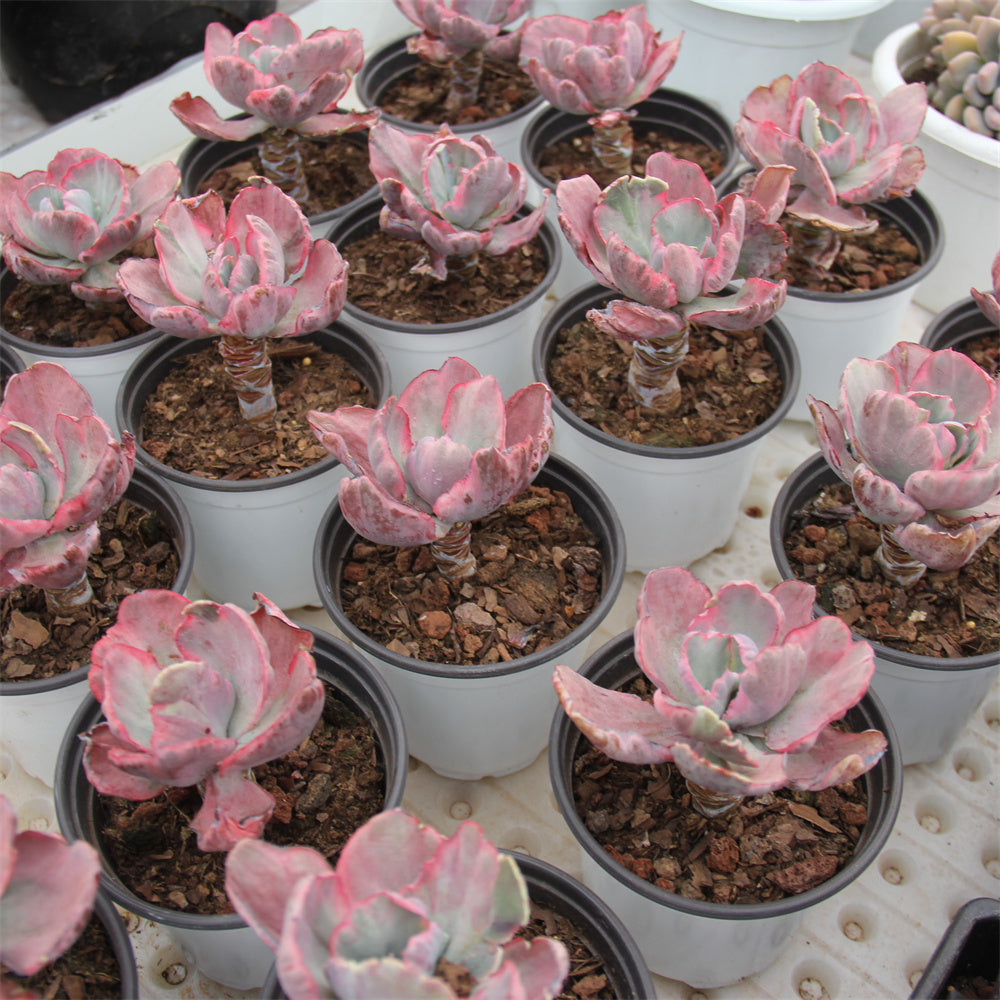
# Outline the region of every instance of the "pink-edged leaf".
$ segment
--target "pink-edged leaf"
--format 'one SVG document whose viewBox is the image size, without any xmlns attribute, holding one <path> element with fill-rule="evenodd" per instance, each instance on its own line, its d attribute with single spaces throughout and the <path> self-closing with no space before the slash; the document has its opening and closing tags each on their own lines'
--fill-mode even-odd
<svg viewBox="0 0 1000 1000">
<path fill-rule="evenodd" d="M 921 518 L 925 513 L 925 509 L 894 483 L 875 474 L 865 465 L 860 464 L 855 468 L 851 483 L 853 496 L 860 510 L 869 518 L 879 524 L 902 524 Z"/>
<path fill-rule="evenodd" d="M 434 518 L 394 499 L 367 478 L 342 479 L 339 489 L 339 499 L 341 510 L 346 520 L 359 534 L 376 544 L 383 544 L 407 546 L 424 544 L 437 538 L 437 528 Z"/>
<path fill-rule="evenodd" d="M 346 466 L 351 475 L 367 474 L 372 476 L 373 472 L 368 456 L 369 434 L 376 412 L 373 408 L 356 405 L 349 407 L 343 407 L 331 413 L 313 410 L 309 411 L 308 419 L 313 432 L 327 450 Z"/>
<path fill-rule="evenodd" d="M 515 966 L 525 998 L 551 998 L 559 995 L 569 971 L 569 957 L 565 945 L 560 941 L 548 938 L 535 939 L 530 941 L 519 938 L 504 945 L 502 969 L 510 962 Z"/>
<path fill-rule="evenodd" d="M 224 119 L 201 97 L 193 97 L 190 93 L 186 92 L 170 102 L 170 110 L 196 137 L 211 141 L 244 141 L 265 131 L 269 127 L 269 122 L 257 116 L 251 116 L 246 118 Z"/>
<path fill-rule="evenodd" d="M 121 742 L 113 736 L 107 724 L 100 724 L 84 736 L 85 745 L 83 763 L 88 779 L 98 792 L 125 798 L 132 801 L 143 801 L 155 797 L 167 787 L 164 783 L 122 770 L 112 758 L 112 754 L 120 757 L 123 748 Z"/>
<path fill-rule="evenodd" d="M 932 569 L 944 572 L 956 570 L 967 564 L 987 537 L 995 531 L 1000 522 L 1000 518 L 983 519 L 988 523 L 981 525 L 968 524 L 958 528 L 947 529 L 940 525 L 933 525 L 915 521 L 894 530 L 894 538 L 909 554 Z"/>
<path fill-rule="evenodd" d="M 197 835 L 199 849 L 206 852 L 227 851 L 242 839 L 259 838 L 274 809 L 274 797 L 255 782 L 246 779 L 239 773 L 234 771 L 224 775 L 217 772 L 207 776 L 202 805 L 192 820 L 190 825 Z"/>
</svg>

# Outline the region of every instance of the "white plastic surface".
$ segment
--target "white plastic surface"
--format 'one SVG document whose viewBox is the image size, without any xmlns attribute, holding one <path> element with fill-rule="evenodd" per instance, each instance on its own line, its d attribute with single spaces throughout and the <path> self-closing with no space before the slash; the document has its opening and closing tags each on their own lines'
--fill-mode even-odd
<svg viewBox="0 0 1000 1000">
<path fill-rule="evenodd" d="M 880 1000 L 907 997 L 938 940 L 961 905 L 972 897 L 1000 895 L 1000 684 L 995 684 L 953 746 L 937 762 L 906 767 L 902 807 L 888 844 L 871 868 L 853 885 L 809 914 L 782 955 L 767 970 L 734 986 L 702 991 L 656 976 L 657 1000 Z M 471 782 L 443 779 L 416 761 L 409 775 L 403 806 L 448 835 L 463 819 L 474 818 L 501 847 L 522 849 L 579 876 L 581 857 L 553 803 L 545 753 L 526 769 L 505 777 Z M 127 95 L 0 157 L 0 169 L 21 173 L 43 164 L 61 147 L 90 144 L 140 164 L 175 154 L 188 138 L 155 110 L 182 90 L 209 95 L 199 64 L 139 95 Z M 768 517 L 781 481 L 817 447 L 808 424 L 786 421 L 765 441 L 741 504 L 737 525 L 727 543 L 691 566 L 713 589 L 733 578 L 748 578 L 770 587 L 780 581 L 768 545 Z M 147 1000 L 204 1000 L 257 997 L 259 992 L 223 989 L 187 966 L 182 950 L 154 925 L 132 918 L 130 927 L 140 966 L 141 996 Z M 25 773 L 12 747 L 0 744 L 0 790 L 14 801 L 21 827 L 53 830 L 55 822 L 50 788 Z M 327 24 L 362 26 L 367 38 L 376 25 L 399 32 L 399 16 L 388 1 L 321 0 L 295 14 L 309 31 Z M 591 649 L 632 625 L 641 574 L 631 573 L 611 614 L 591 639 Z M 904 335 L 916 340 L 931 316 L 914 305 L 907 315 Z M 13 126 L 31 122 L 29 111 L 7 119 L 9 86 L 4 87 L 3 141 L 14 141 Z M 329 628 L 327 616 L 317 609 L 290 609 L 293 619 Z"/>
</svg>

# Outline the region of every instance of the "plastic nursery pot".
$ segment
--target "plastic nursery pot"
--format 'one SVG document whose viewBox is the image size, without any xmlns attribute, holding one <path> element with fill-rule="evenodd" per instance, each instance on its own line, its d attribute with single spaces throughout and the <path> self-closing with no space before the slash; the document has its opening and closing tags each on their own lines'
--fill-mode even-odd
<svg viewBox="0 0 1000 1000">
<path fill-rule="evenodd" d="M 965 657 L 942 658 L 912 653 L 869 640 L 876 654 L 876 666 L 871 688 L 883 701 L 897 734 L 901 759 L 904 765 L 937 760 L 951 747 L 1000 674 L 1000 651 Z M 819 452 L 796 467 L 782 486 L 776 498 L 770 521 L 770 544 L 773 558 L 783 579 L 795 578 L 783 546 L 793 513 L 825 487 L 841 481 Z M 827 613 L 817 603 L 816 614 Z"/>
<path fill-rule="evenodd" d="M 319 604 L 310 569 L 315 528 L 347 470 L 331 455 L 311 466 L 269 479 L 220 480 L 191 475 L 158 461 L 142 447 L 142 412 L 146 401 L 173 366 L 188 355 L 206 349 L 206 341 L 166 337 L 140 356 L 127 372 L 117 401 L 119 426 L 136 434 L 136 461 L 156 476 L 172 483 L 190 512 L 195 534 L 194 578 L 207 596 L 216 601 L 234 603 L 246 609 L 254 608 L 253 592 L 262 592 L 281 608 Z M 380 351 L 368 338 L 340 322 L 297 340 L 318 345 L 325 351 L 343 356 L 381 404 L 388 395 L 388 370 Z"/>
<path fill-rule="evenodd" d="M 354 81 L 360 104 L 365 108 L 379 106 L 390 88 L 402 80 L 420 64 L 420 57 L 406 51 L 406 37 L 389 43 L 367 56 Z M 494 145 L 501 156 L 510 161 L 519 162 L 520 137 L 526 121 L 545 103 L 540 94 L 519 109 L 501 117 L 490 120 L 449 126 L 455 134 L 465 138 L 480 134 L 485 135 Z M 383 111 L 380 120 L 407 133 L 428 133 L 436 131 L 440 124 L 428 125 L 406 120 Z"/>
<path fill-rule="evenodd" d="M 151 344 L 164 337 L 161 331 L 152 329 L 127 339 L 104 345 L 75 347 L 52 346 L 27 340 L 0 326 L 0 338 L 20 359 L 24 366 L 29 366 L 37 361 L 48 361 L 62 365 L 89 393 L 97 413 L 112 429 L 116 428 L 115 400 L 121 383 L 128 368 Z M 19 279 L 5 266 L 0 273 L 0 301 L 6 300 Z"/>
<path fill-rule="evenodd" d="M 115 903 L 130 912 L 161 925 L 199 971 L 212 980 L 235 989 L 257 989 L 263 984 L 274 959 L 271 950 L 236 913 L 207 915 L 164 908 L 136 895 L 119 879 L 104 852 L 100 834 L 99 797 L 87 779 L 82 762 L 84 743 L 78 738 L 103 720 L 102 706 L 90 694 L 67 726 L 59 751 L 54 794 L 57 821 L 67 839 L 85 839 L 98 850 L 102 858 L 101 885 Z M 384 809 L 400 806 L 406 779 L 408 757 L 405 731 L 399 709 L 386 685 L 369 664 L 342 641 L 312 627 L 317 674 L 350 708 L 367 718 L 376 733 L 381 761 L 386 773 Z"/>
<path fill-rule="evenodd" d="M 0 393 L 10 376 L 24 371 L 26 366 L 23 360 L 17 352 L 4 341 L 0 341 Z"/>
<path fill-rule="evenodd" d="M 576 811 L 573 793 L 573 762 L 578 744 L 585 738 L 560 707 L 555 715 L 549 746 L 550 776 L 558 807 L 580 848 L 584 882 L 615 911 L 636 941 L 651 971 L 699 989 L 726 986 L 766 968 L 778 957 L 810 908 L 838 893 L 866 870 L 887 840 L 898 812 L 902 791 L 902 770 L 892 729 L 877 697 L 870 692 L 844 717 L 855 730 L 875 728 L 886 734 L 890 745 L 880 762 L 864 776 L 869 800 L 867 822 L 853 856 L 827 882 L 794 896 L 762 903 L 730 904 L 688 899 L 655 886 L 614 861 L 590 833 Z M 616 689 L 638 675 L 632 629 L 607 642 L 586 661 L 579 673 L 601 687 Z"/>
<path fill-rule="evenodd" d="M 96 898 L 93 912 L 103 927 L 109 938 L 113 952 L 117 960 L 121 982 L 120 997 L 125 1000 L 139 996 L 139 981 L 137 965 L 130 937 L 123 921 L 111 898 L 103 889 L 99 888 Z"/>
<path fill-rule="evenodd" d="M 663 87 L 635 106 L 636 116 L 630 123 L 634 133 L 640 137 L 652 131 L 666 133 L 675 139 L 701 143 L 721 153 L 724 166 L 712 184 L 719 188 L 729 180 L 741 161 L 730 123 L 717 111 L 692 94 Z M 519 158 L 529 176 L 528 200 L 535 205 L 541 202 L 543 187 L 551 190 L 548 206 L 548 219 L 558 228 L 558 210 L 555 193 L 556 187 L 540 170 L 537 164 L 545 148 L 556 143 L 569 142 L 594 133 L 586 115 L 573 115 L 546 104 L 523 129 Z M 571 251 L 566 250 L 554 288 L 557 299 L 584 283 L 593 281 L 593 276 Z"/>
<path fill-rule="evenodd" d="M 947 253 L 932 272 L 921 282 L 914 295 L 917 303 L 934 312 L 939 312 L 968 294 L 970 287 L 990 288 L 990 264 L 997 251 L 997 219 L 1000 215 L 1000 141 L 974 132 L 929 106 L 917 143 L 924 154 L 926 169 L 919 183 L 920 189 L 934 205 L 941 218 Z M 879 98 L 905 81 L 911 70 L 920 64 L 926 51 L 917 24 L 910 24 L 894 31 L 879 43 L 873 57 L 871 69 L 875 92 Z"/>
<path fill-rule="evenodd" d="M 755 87 L 768 84 L 775 78 L 787 73 L 793 76 L 806 65 L 816 60 L 843 67 L 849 58 L 853 42 L 867 15 L 886 6 L 891 0 L 779 0 L 674 0 L 650 4 L 650 19 L 666 38 L 685 32 L 679 57 L 668 78 L 672 86 L 698 95 L 733 121 L 739 116 L 741 103 Z"/>
<path fill-rule="evenodd" d="M 4 744 L 27 772 L 51 787 L 53 783 L 60 738 L 72 716 L 89 692 L 87 665 L 49 678 L 26 680 L 0 680 L 0 736 Z M 182 594 L 190 581 L 194 560 L 194 530 L 184 503 L 172 487 L 137 466 L 123 497 L 158 516 L 171 537 L 178 555 L 178 570 L 172 589 Z"/>
<path fill-rule="evenodd" d="M 609 907 L 588 888 L 552 864 L 521 853 L 513 853 L 527 885 L 531 901 L 571 921 L 604 967 L 610 989 L 617 1000 L 650 1000 L 655 994 L 655 989 L 644 961 L 628 931 Z M 276 969 L 273 965 L 261 993 L 262 1000 L 286 1000 L 286 996 L 277 979 Z"/>
<path fill-rule="evenodd" d="M 968 342 L 982 338 L 992 338 L 995 344 L 1000 334 L 997 329 L 982 312 L 971 295 L 958 301 L 935 317 L 925 330 L 920 340 L 921 345 L 932 350 L 959 349 Z"/>
<path fill-rule="evenodd" d="M 388 363 L 391 380 L 391 394 L 398 395 L 414 377 L 427 369 L 440 367 L 450 356 L 460 356 L 484 375 L 491 374 L 496 377 L 504 394 L 509 396 L 532 381 L 529 353 L 531 337 L 542 317 L 547 295 L 559 271 L 562 259 L 561 234 L 547 218 L 536 236 L 548 258 L 548 269 L 544 278 L 530 293 L 515 303 L 488 315 L 458 322 L 414 324 L 384 318 L 361 309 L 348 301 L 342 315 L 381 349 Z M 338 219 L 326 235 L 350 262 L 350 243 L 378 232 L 382 201 L 363 203 Z M 519 215 L 528 214 L 523 208 Z"/>
<path fill-rule="evenodd" d="M 579 466 L 606 490 L 625 528 L 629 570 L 645 572 L 666 565 L 687 565 L 726 542 L 733 529 L 763 441 L 787 413 L 799 385 L 799 362 L 795 346 L 778 318 L 766 322 L 765 347 L 777 358 L 784 389 L 778 408 L 756 428 L 732 440 L 704 446 L 664 447 L 633 443 L 613 436 L 580 419 L 557 394 L 553 394 L 554 452 Z M 602 306 L 612 294 L 606 287 L 593 283 L 579 289 L 549 312 L 535 337 L 532 354 L 535 381 L 547 381 L 548 364 L 554 352 L 560 330 L 583 320 L 588 309 Z"/>
<path fill-rule="evenodd" d="M 477 665 L 448 664 L 419 660 L 390 650 L 356 626 L 343 611 L 340 587 L 344 567 L 359 536 L 343 517 L 336 499 L 324 515 L 316 536 L 314 570 L 322 604 L 338 628 L 381 671 L 401 706 L 411 754 L 445 777 L 471 780 L 516 772 L 530 764 L 544 748 L 556 699 L 551 679 L 555 664 L 579 665 L 584 657 L 588 640 L 615 603 L 626 571 L 624 537 L 616 512 L 601 489 L 586 474 L 555 455 L 550 455 L 534 483 L 567 493 L 577 513 L 597 538 L 604 563 L 601 598 L 588 618 L 575 629 L 548 647 L 511 661 Z"/>
<path fill-rule="evenodd" d="M 1000 975 L 1000 900 L 984 897 L 968 901 L 961 907 L 938 945 L 908 1000 L 945 1000 L 950 997 L 977 995 L 981 994 L 960 993 L 952 984 L 957 978 L 968 980 L 982 978 L 995 989 Z"/>
</svg>

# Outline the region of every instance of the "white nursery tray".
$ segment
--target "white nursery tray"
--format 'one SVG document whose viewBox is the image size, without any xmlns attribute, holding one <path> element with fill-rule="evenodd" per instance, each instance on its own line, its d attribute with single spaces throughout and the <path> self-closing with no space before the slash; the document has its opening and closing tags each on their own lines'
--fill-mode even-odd
<svg viewBox="0 0 1000 1000">
<path fill-rule="evenodd" d="M 860 879 L 813 910 L 780 958 L 766 972 L 731 987 L 701 991 L 656 976 L 656 1000 L 757 1000 L 869 1000 L 907 997 L 945 929 L 961 905 L 973 897 L 1000 895 L 1000 794 L 1000 682 L 981 705 L 952 749 L 934 764 L 906 767 L 902 804 L 896 826 L 879 858 Z M 579 853 L 553 801 L 544 752 L 529 768 L 501 779 L 462 782 L 442 778 L 412 759 L 403 806 L 421 819 L 447 835 L 464 819 L 475 819 L 498 846 L 526 851 L 579 876 Z M 191 138 L 166 107 L 184 89 L 214 99 L 197 55 L 136 90 L 46 130 L 0 154 L 0 169 L 17 174 L 42 167 L 61 148 L 87 145 L 141 167 L 177 155 Z M 781 483 L 798 464 L 816 451 L 815 438 L 808 424 L 787 421 L 765 441 L 735 529 L 728 543 L 690 567 L 713 589 L 732 579 L 749 579 L 769 587 L 780 581 L 767 542 L 770 511 Z M 130 918 L 143 998 L 168 1000 L 253 997 L 258 994 L 222 988 L 189 967 L 183 954 L 158 928 L 146 921 Z M 369 51 L 410 29 L 389 0 L 320 0 L 297 9 L 294 0 L 278 5 L 293 12 L 305 33 L 330 25 L 361 28 Z M 0 731 L 0 790 L 14 802 L 21 828 L 56 829 L 51 789 L 24 773 L 15 747 L 6 744 Z M 38 129 L 33 113 L 10 84 L 4 84 L 0 136 L 5 146 Z M 591 639 L 591 650 L 633 624 L 641 575 L 632 573 L 608 619 Z M 313 609 L 286 609 L 291 618 L 336 632 L 324 611 Z M 900 337 L 916 340 L 932 316 L 914 305 Z M 865 82 L 868 65 L 859 60 L 846 69 Z"/>
</svg>

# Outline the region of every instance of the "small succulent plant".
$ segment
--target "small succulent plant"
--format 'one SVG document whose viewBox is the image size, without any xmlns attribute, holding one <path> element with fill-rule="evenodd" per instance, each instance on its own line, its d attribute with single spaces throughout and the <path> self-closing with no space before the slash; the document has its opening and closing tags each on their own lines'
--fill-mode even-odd
<svg viewBox="0 0 1000 1000">
<path fill-rule="evenodd" d="M 89 780 L 99 793 L 142 802 L 169 788 L 199 786 L 204 801 L 191 823 L 202 851 L 227 851 L 240 839 L 260 836 L 274 809 L 274 798 L 248 776 L 251 768 L 286 754 L 309 736 L 323 709 L 324 688 L 316 673 L 310 631 L 296 627 L 265 596 L 254 594 L 259 607 L 250 614 L 234 605 L 192 600 L 172 591 L 149 589 L 126 597 L 119 606 L 117 621 L 93 647 L 89 684 L 107 719 L 85 734 L 84 767 Z"/>
<path fill-rule="evenodd" d="M 933 351 L 915 343 L 901 342 L 875 361 L 858 357 L 849 362 L 841 377 L 838 408 L 807 396 L 822 453 L 833 470 L 850 486 L 859 511 L 881 527 L 881 544 L 875 556 L 888 578 L 905 587 L 916 583 L 928 568 L 949 571 L 965 565 L 1000 525 L 1000 394 L 996 381 L 966 355 L 952 349 Z"/>
<path fill-rule="evenodd" d="M 970 294 L 979 307 L 980 311 L 993 323 L 1000 328 L 1000 252 L 998 252 L 993 261 L 991 268 L 992 291 L 982 291 L 974 288 L 970 289 Z"/>
<path fill-rule="evenodd" d="M 533 482 L 548 453 L 552 436 L 551 391 L 544 383 L 534 383 L 518 391 L 505 402 L 495 377 L 482 375 L 466 361 L 452 357 L 440 369 L 424 371 L 377 410 L 359 406 L 341 408 L 329 414 L 311 410 L 309 420 L 316 436 L 346 467 L 351 474 L 340 482 L 339 499 L 344 517 L 358 533 L 377 544 L 409 546 L 429 543 L 440 571 L 454 582 L 474 574 L 476 563 L 470 548 L 471 522 L 493 512 Z"/>
<path fill-rule="evenodd" d="M 378 109 L 355 112 L 342 110 L 337 107 L 363 63 L 364 55 L 361 33 L 357 30 L 320 29 L 303 40 L 299 27 L 285 14 L 277 11 L 260 20 L 252 21 L 235 37 L 223 23 L 210 23 L 205 32 L 204 67 L 207 78 L 223 99 L 247 113 L 248 117 L 229 120 L 221 118 L 204 98 L 185 93 L 171 101 L 170 110 L 195 135 L 208 140 L 241 141 L 263 133 L 260 154 L 265 176 L 302 205 L 309 199 L 309 188 L 303 165 L 299 136 L 322 137 L 367 129 L 379 118 Z"/>
<path fill-rule="evenodd" d="M 431 63 L 449 66 L 451 75 L 444 106 L 450 114 L 477 104 L 485 58 L 487 54 L 508 60 L 516 59 L 520 38 L 520 30 L 500 33 L 530 10 L 533 0 L 408 0 L 393 0 L 398 10 L 422 31 L 419 35 L 406 39 L 407 51 Z"/>
<path fill-rule="evenodd" d="M 722 329 L 744 329 L 769 320 L 785 300 L 786 282 L 767 279 L 785 260 L 787 238 L 777 221 L 784 206 L 792 167 L 774 166 L 761 171 L 749 196 L 735 193 L 717 201 L 714 188 L 698 165 L 661 151 L 648 158 L 645 177 L 623 176 L 602 191 L 589 174 L 559 182 L 557 189 L 559 221 L 572 249 L 597 280 L 626 298 L 613 300 L 602 310 L 589 310 L 588 317 L 602 332 L 633 344 L 628 380 L 631 396 L 641 405 L 665 412 L 678 406 L 681 392 L 676 370 L 687 353 L 689 324 L 700 321 Z M 747 279 L 737 291 L 719 295 L 733 278 Z"/>
<path fill-rule="evenodd" d="M 928 97 L 932 107 L 973 131 L 994 139 L 1000 139 L 1000 4 L 995 0 L 933 0 L 918 21 L 920 34 L 927 49 L 926 68 L 936 75 L 928 85 Z"/>
<path fill-rule="evenodd" d="M 96 850 L 83 840 L 68 844 L 61 836 L 32 830 L 17 831 L 17 821 L 13 806 L 6 797 L 0 794 L 0 962 L 18 976 L 31 976 L 60 956 L 73 944 L 90 918 L 99 885 L 100 863 Z M 0 994 L 7 996 L 7 983 L 0 980 Z"/>
<path fill-rule="evenodd" d="M 874 654 L 868 642 L 854 640 L 849 628 L 835 616 L 812 617 L 816 588 L 799 580 L 785 581 L 766 593 L 747 580 L 727 583 L 714 594 L 687 569 L 667 566 L 647 574 L 638 599 L 634 641 L 636 662 L 655 688 L 652 703 L 630 693 L 600 688 L 565 665 L 556 667 L 554 684 L 564 710 L 594 745 L 612 759 L 639 764 L 671 762 L 687 780 L 696 807 L 706 815 L 720 815 L 735 806 L 740 798 L 780 789 L 819 790 L 855 778 L 874 767 L 886 749 L 886 738 L 875 729 L 853 734 L 831 726 L 865 695 L 874 669 Z"/>
<path fill-rule="evenodd" d="M 267 348 L 267 338 L 296 337 L 325 327 L 340 314 L 346 298 L 347 264 L 330 241 L 311 238 L 309 225 L 296 202 L 264 178 L 252 178 L 249 186 L 238 192 L 227 213 L 221 196 L 214 191 L 170 204 L 154 228 L 158 260 L 131 259 L 122 263 L 117 278 L 129 304 L 144 320 L 166 333 L 187 339 L 220 337 L 219 348 L 236 391 L 244 418 L 257 424 L 272 421 L 276 407 Z"/>
<path fill-rule="evenodd" d="M 592 116 L 587 120 L 594 130 L 593 151 L 600 164 L 620 176 L 631 174 L 634 142 L 630 121 L 635 115 L 634 105 L 646 99 L 663 81 L 676 62 L 680 50 L 681 36 L 663 43 L 648 21 L 643 4 L 620 10 L 610 10 L 588 22 L 571 16 L 556 13 L 527 21 L 522 32 L 519 63 L 551 106 L 571 114 Z"/>
<path fill-rule="evenodd" d="M 95 412 L 89 395 L 62 366 L 48 362 L 38 362 L 8 380 L 0 410 L 0 493 L 4 497 L 0 519 L 0 594 L 25 584 L 44 589 L 48 607 L 55 614 L 71 615 L 94 598 L 87 572 L 87 560 L 99 543 L 98 518 L 122 496 L 132 476 L 135 448 L 133 436 L 126 432 L 118 442 L 105 422 Z"/>
<path fill-rule="evenodd" d="M 570 964 L 563 943 L 542 936 L 529 942 L 514 936 L 529 917 L 528 889 L 513 857 L 500 854 L 474 822 L 464 822 L 447 838 L 397 808 L 377 814 L 348 839 L 333 870 L 321 854 L 305 847 L 279 847 L 263 842 L 246 841 L 235 847 L 226 860 L 226 891 L 237 912 L 275 952 L 277 976 L 289 1000 L 314 1000 L 321 997 L 373 1000 L 404 996 L 409 1000 L 547 1000 L 558 995 Z"/>
<path fill-rule="evenodd" d="M 735 133 L 741 152 L 755 168 L 784 163 L 795 168 L 786 212 L 797 224 L 790 227 L 794 249 L 817 266 L 828 269 L 840 252 L 840 234 L 861 234 L 873 232 L 879 221 L 864 212 L 865 205 L 894 197 L 910 195 L 922 175 L 925 163 L 922 151 L 913 145 L 919 134 L 928 104 L 923 84 L 904 84 L 891 90 L 879 103 L 865 94 L 859 82 L 835 67 L 814 61 L 793 78 L 787 74 L 757 88 L 744 100 Z"/>
<path fill-rule="evenodd" d="M 31 171 L 19 177 L 0 171 L 0 236 L 3 242 L 3 259 L 13 273 L 33 285 L 67 285 L 74 296 L 93 304 L 120 301 L 122 294 L 116 282 L 117 265 L 113 259 L 150 236 L 155 220 L 176 194 L 181 179 L 177 166 L 169 161 L 140 172 L 92 148 L 70 148 L 59 151 L 44 170 Z"/>
</svg>

